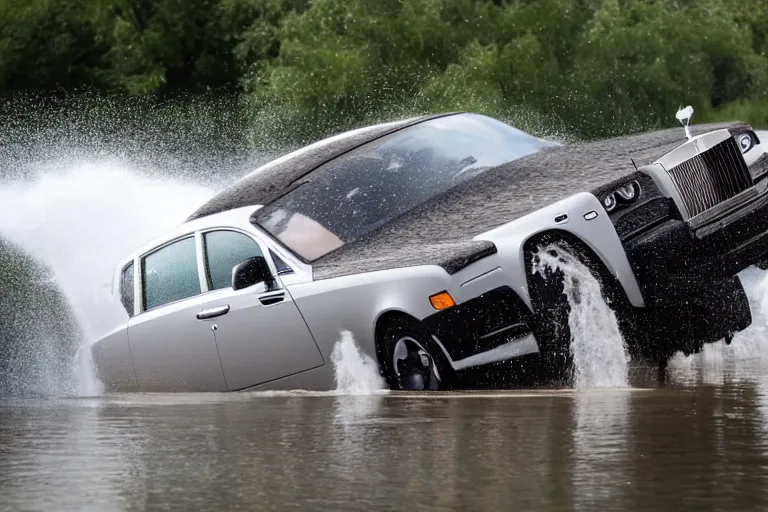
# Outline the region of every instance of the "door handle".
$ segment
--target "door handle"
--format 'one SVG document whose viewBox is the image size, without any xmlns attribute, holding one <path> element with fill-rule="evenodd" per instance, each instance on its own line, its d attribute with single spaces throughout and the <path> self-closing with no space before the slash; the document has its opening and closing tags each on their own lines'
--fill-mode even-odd
<svg viewBox="0 0 768 512">
<path fill-rule="evenodd" d="M 203 320 L 217 317 L 228 313 L 230 309 L 230 305 L 222 306 L 201 311 L 201 312 L 197 313 L 197 319 Z"/>
<path fill-rule="evenodd" d="M 259 299 L 263 305 L 269 305 L 277 303 L 283 301 L 286 295 L 282 292 L 281 293 L 264 296 L 260 297 Z"/>
</svg>

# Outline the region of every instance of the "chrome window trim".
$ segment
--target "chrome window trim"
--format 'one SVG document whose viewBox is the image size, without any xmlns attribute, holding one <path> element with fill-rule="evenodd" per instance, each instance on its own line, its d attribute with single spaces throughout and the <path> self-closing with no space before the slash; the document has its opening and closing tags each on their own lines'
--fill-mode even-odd
<svg viewBox="0 0 768 512">
<path fill-rule="evenodd" d="M 278 276 L 286 275 L 295 274 L 295 270 L 278 254 L 273 250 L 269 249 L 270 256 L 275 264 L 275 268 L 277 268 L 277 264 L 274 258 L 280 258 L 283 262 L 289 269 L 284 271 L 282 270 L 278 270 Z"/>
<path fill-rule="evenodd" d="M 204 254 L 204 245 L 202 233 L 201 231 L 196 231 L 195 233 L 196 252 L 198 275 L 200 286 L 201 296 L 209 291 L 208 280 L 206 274 Z"/>
<path fill-rule="evenodd" d="M 137 256 L 133 258 L 134 268 L 134 312 L 132 317 L 136 317 L 142 313 L 141 308 L 141 297 L 143 297 L 142 282 L 142 275 L 140 262 L 140 258 Z"/>
</svg>

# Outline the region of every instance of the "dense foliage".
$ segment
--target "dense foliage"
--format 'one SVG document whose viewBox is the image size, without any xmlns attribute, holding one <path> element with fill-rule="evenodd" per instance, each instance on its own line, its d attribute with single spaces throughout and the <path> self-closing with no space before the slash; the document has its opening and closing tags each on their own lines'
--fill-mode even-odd
<svg viewBox="0 0 768 512">
<path fill-rule="evenodd" d="M 674 112 L 680 105 L 694 104 L 697 121 L 732 117 L 768 127 L 768 3 L 733 0 L 21 0 L 0 0 L 0 87 L 6 94 L 24 89 L 76 92 L 84 88 L 164 99 L 180 92 L 222 91 L 241 95 L 256 142 L 270 136 L 303 140 L 363 122 L 430 111 L 473 110 L 510 119 L 531 129 L 564 131 L 587 138 L 674 124 Z"/>
</svg>

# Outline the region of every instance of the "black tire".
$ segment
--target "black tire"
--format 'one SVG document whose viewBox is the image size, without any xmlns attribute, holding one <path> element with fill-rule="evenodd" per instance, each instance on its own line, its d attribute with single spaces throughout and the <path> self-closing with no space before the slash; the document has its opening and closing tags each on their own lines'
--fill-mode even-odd
<svg viewBox="0 0 768 512">
<path fill-rule="evenodd" d="M 538 247 L 552 244 L 575 257 L 587 267 L 600 284 L 606 302 L 616 315 L 621 333 L 632 361 L 657 365 L 661 369 L 665 368 L 670 357 L 679 351 L 686 355 L 700 352 L 704 344 L 728 337 L 750 325 L 751 317 L 748 300 L 740 281 L 736 276 L 712 283 L 693 294 L 685 303 L 672 299 L 666 303 L 644 308 L 634 308 L 616 279 L 608 271 L 596 255 L 577 240 L 564 239 L 555 235 L 547 235 L 526 246 L 526 259 L 529 263 L 529 287 L 533 310 L 534 334 L 539 345 L 544 376 L 559 382 L 570 383 L 572 375 L 572 357 L 570 352 L 569 305 L 563 291 L 564 273 L 546 268 L 542 277 L 540 273 L 532 274 Z"/>
<path fill-rule="evenodd" d="M 724 338 L 728 344 L 735 333 L 745 329 L 753 322 L 748 298 L 741 282 L 737 275 L 726 279 L 711 282 L 692 293 L 686 300 L 670 299 L 664 304 L 643 312 L 642 323 L 649 326 L 643 345 L 638 351 L 639 357 L 648 360 L 661 362 L 667 360 L 678 351 L 687 356 L 701 351 L 704 345 Z"/>
<path fill-rule="evenodd" d="M 570 343 L 571 337 L 569 323 L 570 306 L 564 293 L 564 275 L 562 271 L 547 267 L 543 270 L 544 275 L 537 273 L 531 276 L 532 285 L 529 290 L 534 310 L 533 317 L 534 323 L 533 330 L 539 349 L 541 368 L 544 378 L 566 386 L 571 380 L 573 373 L 573 359 L 570 349 Z"/>
<path fill-rule="evenodd" d="M 396 318 L 387 321 L 380 333 L 379 344 L 379 356 L 383 374 L 390 389 L 395 390 L 443 390 L 452 388 L 455 378 L 455 374 L 447 359 L 441 349 L 432 338 L 427 330 L 417 322 L 401 318 Z M 407 351 L 407 357 L 398 359 L 400 365 L 396 366 L 395 351 L 402 355 L 403 346 Z M 430 363 L 429 372 L 423 365 L 424 360 L 422 352 L 428 356 Z"/>
</svg>

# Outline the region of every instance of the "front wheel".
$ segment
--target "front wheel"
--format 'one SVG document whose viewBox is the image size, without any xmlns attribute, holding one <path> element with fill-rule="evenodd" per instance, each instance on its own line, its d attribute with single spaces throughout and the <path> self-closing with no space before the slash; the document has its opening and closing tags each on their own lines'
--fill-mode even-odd
<svg viewBox="0 0 768 512">
<path fill-rule="evenodd" d="M 436 390 L 447 389 L 453 378 L 453 371 L 440 348 L 424 329 L 413 323 L 402 321 L 394 321 L 384 329 L 381 340 L 383 351 L 383 366 L 385 377 L 391 390 Z"/>
</svg>

